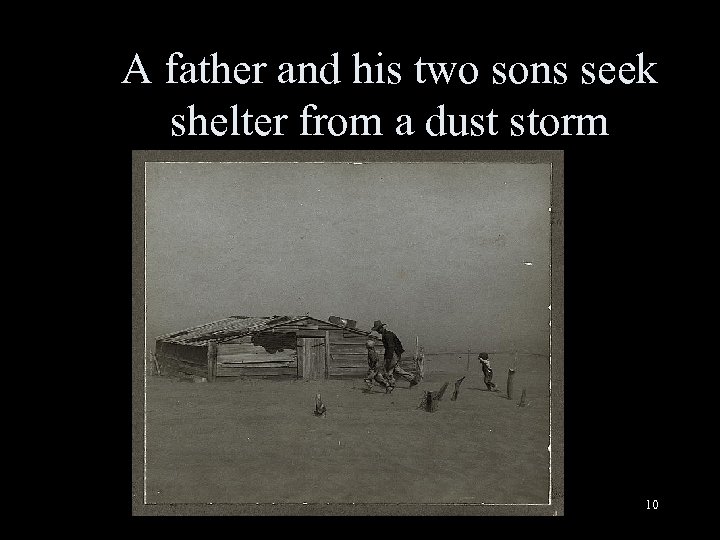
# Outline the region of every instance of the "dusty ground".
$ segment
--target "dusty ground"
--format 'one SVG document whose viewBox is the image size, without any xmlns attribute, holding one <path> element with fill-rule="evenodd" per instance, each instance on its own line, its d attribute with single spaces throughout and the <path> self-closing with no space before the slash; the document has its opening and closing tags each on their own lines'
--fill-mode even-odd
<svg viewBox="0 0 720 540">
<path fill-rule="evenodd" d="M 491 359 L 500 393 L 486 392 L 477 361 L 473 360 L 457 401 L 450 401 L 454 381 L 465 374 L 466 362 L 457 358 L 428 360 L 428 373 L 422 383 L 410 390 L 404 380 L 390 396 L 377 389 L 367 394 L 361 379 L 309 381 L 261 379 L 219 380 L 215 383 L 195 383 L 153 376 L 147 378 L 147 503 L 310 502 L 548 503 L 549 484 L 549 399 L 547 358 L 523 357 L 516 367 L 514 401 L 506 399 L 505 384 L 512 357 Z M 437 411 L 431 414 L 418 408 L 424 390 L 438 390 L 445 380 L 451 383 Z M 313 415 L 315 392 L 320 390 L 328 410 L 324 419 Z M 517 406 L 523 388 L 527 388 L 528 407 Z"/>
</svg>

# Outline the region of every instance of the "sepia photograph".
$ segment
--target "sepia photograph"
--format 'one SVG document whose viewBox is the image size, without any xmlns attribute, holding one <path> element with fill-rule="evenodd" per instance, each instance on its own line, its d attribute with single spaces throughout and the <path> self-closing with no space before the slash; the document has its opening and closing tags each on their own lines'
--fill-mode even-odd
<svg viewBox="0 0 720 540">
<path fill-rule="evenodd" d="M 137 515 L 563 515 L 563 153 L 558 151 L 258 152 L 133 152 L 133 513 Z"/>
</svg>

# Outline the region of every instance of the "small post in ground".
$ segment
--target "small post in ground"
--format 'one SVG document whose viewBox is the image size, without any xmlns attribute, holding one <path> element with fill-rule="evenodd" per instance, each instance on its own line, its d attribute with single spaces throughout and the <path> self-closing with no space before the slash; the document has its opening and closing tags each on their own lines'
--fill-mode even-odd
<svg viewBox="0 0 720 540">
<path fill-rule="evenodd" d="M 317 392 L 315 399 L 315 409 L 313 414 L 317 416 L 326 417 L 326 407 L 323 402 L 321 396 L 320 392 Z"/>
<path fill-rule="evenodd" d="M 508 373 L 507 384 L 507 398 L 511 400 L 512 399 L 513 391 L 513 379 L 515 374 L 515 370 L 512 368 L 510 368 Z"/>
<path fill-rule="evenodd" d="M 465 378 L 465 376 L 462 377 L 455 382 L 455 388 L 452 396 L 451 399 L 453 401 L 457 400 L 459 392 L 460 386 Z"/>
<path fill-rule="evenodd" d="M 423 347 L 419 347 L 419 349 L 415 359 L 416 368 L 416 372 L 419 380 L 424 379 L 424 352 Z"/>
<path fill-rule="evenodd" d="M 433 412 L 438 408 L 438 403 L 442 398 L 443 395 L 449 384 L 449 382 L 445 382 L 439 391 L 426 391 L 420 404 L 420 408 L 428 412 Z"/>
</svg>

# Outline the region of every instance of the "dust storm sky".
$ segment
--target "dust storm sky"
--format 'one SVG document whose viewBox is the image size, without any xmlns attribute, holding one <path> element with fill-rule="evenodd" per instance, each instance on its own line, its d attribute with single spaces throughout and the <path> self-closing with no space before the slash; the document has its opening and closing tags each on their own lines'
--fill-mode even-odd
<svg viewBox="0 0 720 540">
<path fill-rule="evenodd" d="M 374 320 L 380 319 L 399 335 L 408 350 L 413 351 L 416 335 L 427 352 L 522 349 L 541 354 L 549 354 L 551 164 L 485 163 L 150 163 L 146 164 L 146 306 L 148 346 L 153 349 L 155 336 L 233 315 L 265 316 L 308 313 L 320 319 L 333 315 L 357 320 L 359 328 L 369 330 Z"/>
</svg>

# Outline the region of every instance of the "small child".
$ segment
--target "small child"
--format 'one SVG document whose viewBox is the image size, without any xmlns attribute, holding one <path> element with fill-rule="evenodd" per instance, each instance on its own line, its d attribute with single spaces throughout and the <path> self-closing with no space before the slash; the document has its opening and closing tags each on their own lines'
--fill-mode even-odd
<svg viewBox="0 0 720 540">
<path fill-rule="evenodd" d="M 492 383 L 493 371 L 490 365 L 489 358 L 488 354 L 483 352 L 479 354 L 478 358 L 481 362 L 481 366 L 484 376 L 484 383 L 486 384 L 488 391 L 492 391 L 496 392 L 499 391 L 496 387 L 495 383 Z"/>
<path fill-rule="evenodd" d="M 368 363 L 369 369 L 366 377 L 364 380 L 369 390 L 373 385 L 373 380 L 379 383 L 387 389 L 389 385 L 387 381 L 379 371 L 379 357 L 374 348 L 375 344 L 374 340 L 367 340 L 366 345 L 368 353 Z"/>
</svg>

